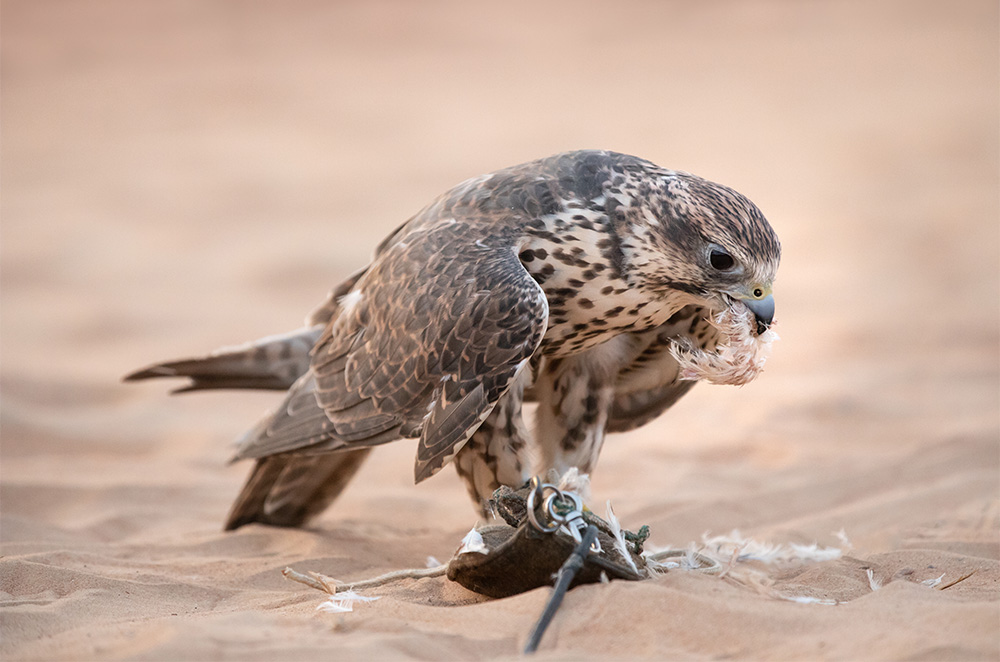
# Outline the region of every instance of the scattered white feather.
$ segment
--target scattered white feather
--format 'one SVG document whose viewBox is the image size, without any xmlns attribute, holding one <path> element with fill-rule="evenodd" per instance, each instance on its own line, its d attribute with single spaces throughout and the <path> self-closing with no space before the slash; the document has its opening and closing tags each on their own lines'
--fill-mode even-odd
<svg viewBox="0 0 1000 662">
<path fill-rule="evenodd" d="M 571 467 L 560 477 L 557 485 L 560 490 L 575 492 L 580 498 L 582 503 L 586 504 L 590 499 L 590 478 L 588 473 L 581 473 L 577 467 Z"/>
<path fill-rule="evenodd" d="M 842 557 L 843 550 L 833 547 L 822 547 L 816 544 L 802 545 L 793 543 L 777 544 L 743 537 L 737 529 L 726 535 L 711 536 L 707 533 L 703 534 L 701 546 L 691 542 L 685 550 L 665 548 L 655 551 L 650 544 L 642 556 L 651 577 L 666 570 L 676 569 L 728 576 L 731 581 L 773 598 L 803 604 L 813 604 L 829 606 L 840 604 L 837 600 L 810 596 L 782 594 L 774 588 L 774 579 L 766 569 L 746 562 L 755 561 L 767 565 L 832 561 Z M 837 536 L 846 545 L 850 544 L 842 530 Z"/>
<path fill-rule="evenodd" d="M 646 567 L 650 574 L 654 576 L 671 569 L 679 569 L 687 571 L 696 571 L 708 574 L 718 574 L 722 569 L 722 565 L 712 557 L 702 553 L 697 545 L 692 543 L 684 550 L 667 547 L 663 548 L 647 545 L 642 555 Z"/>
<path fill-rule="evenodd" d="M 648 574 L 653 578 L 670 570 L 679 568 L 679 564 L 671 558 L 676 551 L 670 546 L 661 547 L 649 544 L 645 544 L 642 556 Z"/>
<path fill-rule="evenodd" d="M 488 554 L 489 550 L 485 544 L 481 534 L 474 528 L 462 539 L 462 545 L 458 550 L 457 555 L 469 553 L 475 553 Z"/>
<path fill-rule="evenodd" d="M 704 548 L 702 552 L 721 561 L 728 561 L 733 558 L 737 561 L 758 561 L 768 564 L 787 562 L 814 562 L 835 560 L 841 557 L 843 553 L 841 549 L 832 547 L 827 548 L 821 547 L 814 543 L 810 545 L 799 545 L 793 543 L 786 545 L 757 541 L 751 538 L 743 538 L 738 530 L 733 530 L 730 534 L 711 537 L 706 533 L 702 538 Z"/>
<path fill-rule="evenodd" d="M 689 341 L 674 343 L 670 348 L 670 352 L 680 365 L 680 378 L 686 380 L 704 380 L 714 384 L 743 385 L 753 380 L 763 370 L 773 342 L 780 337 L 770 328 L 762 334 L 756 336 L 754 315 L 744 303 L 737 301 L 728 308 L 715 316 L 712 323 L 728 341 L 711 352 L 696 347 Z"/>
<path fill-rule="evenodd" d="M 882 581 L 875 577 L 873 569 L 869 568 L 866 572 L 868 579 L 870 587 L 873 592 L 879 590 L 882 586 Z"/>
<path fill-rule="evenodd" d="M 853 545 L 849 539 L 844 528 L 841 528 L 840 530 L 834 533 L 834 534 L 840 542 L 844 551 L 849 551 L 853 549 Z"/>
<path fill-rule="evenodd" d="M 317 606 L 316 610 L 323 611 L 329 613 L 337 613 L 352 612 L 354 602 L 371 602 L 380 598 L 378 596 L 374 597 L 363 596 L 349 590 L 330 595 L 329 599 Z"/>
<path fill-rule="evenodd" d="M 945 573 L 936 578 L 927 579 L 922 581 L 921 583 L 926 586 L 933 588 L 939 585 L 943 580 Z"/>
<path fill-rule="evenodd" d="M 436 568 L 442 565 L 440 561 L 433 556 L 428 556 L 425 562 L 425 567 L 430 568 Z"/>
<path fill-rule="evenodd" d="M 774 596 L 781 599 L 801 604 L 814 604 L 832 606 L 839 604 L 836 600 L 830 599 L 818 598 L 811 596 L 790 596 L 777 593 L 773 593 Z"/>
<path fill-rule="evenodd" d="M 654 577 L 673 569 L 678 569 L 681 565 L 675 561 L 661 561 L 653 559 L 644 556 L 645 566 L 650 576 Z"/>
<path fill-rule="evenodd" d="M 820 547 L 815 543 L 808 545 L 800 545 L 793 543 L 788 544 L 794 555 L 795 560 L 819 562 L 835 560 L 842 556 L 842 550 L 838 548 L 824 548 Z"/>
<path fill-rule="evenodd" d="M 614 512 L 610 499 L 606 503 L 606 519 L 613 534 L 616 549 L 625 560 L 633 571 L 637 573 L 639 572 L 628 550 L 620 522 Z"/>
<path fill-rule="evenodd" d="M 692 543 L 688 547 L 679 562 L 681 569 L 689 571 L 702 569 L 704 565 L 699 557 L 699 553 L 696 546 Z"/>
</svg>

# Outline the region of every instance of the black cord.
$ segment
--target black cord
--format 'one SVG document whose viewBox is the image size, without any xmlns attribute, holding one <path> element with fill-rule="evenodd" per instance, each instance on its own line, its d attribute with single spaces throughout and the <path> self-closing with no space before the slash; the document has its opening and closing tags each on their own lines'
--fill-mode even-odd
<svg viewBox="0 0 1000 662">
<path fill-rule="evenodd" d="M 545 608 L 530 635 L 524 650 L 525 655 L 535 652 L 545 631 L 553 618 L 563 599 L 569 587 L 579 570 L 584 566 L 585 560 L 596 537 L 598 529 L 591 523 L 584 533 L 580 542 L 560 568 L 557 574 L 554 589 Z"/>
</svg>

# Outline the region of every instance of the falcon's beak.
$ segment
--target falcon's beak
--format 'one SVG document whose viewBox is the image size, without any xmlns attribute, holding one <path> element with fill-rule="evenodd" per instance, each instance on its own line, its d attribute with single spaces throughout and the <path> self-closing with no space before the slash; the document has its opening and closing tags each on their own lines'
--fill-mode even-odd
<svg viewBox="0 0 1000 662">
<path fill-rule="evenodd" d="M 760 299 L 750 298 L 742 299 L 742 301 L 751 311 L 755 315 L 758 335 L 764 333 L 768 328 L 773 320 L 775 308 L 775 304 L 772 293 Z"/>
</svg>

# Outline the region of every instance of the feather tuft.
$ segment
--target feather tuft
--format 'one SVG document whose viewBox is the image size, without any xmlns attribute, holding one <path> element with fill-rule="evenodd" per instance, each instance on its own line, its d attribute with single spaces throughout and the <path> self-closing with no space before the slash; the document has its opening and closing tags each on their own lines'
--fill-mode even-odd
<svg viewBox="0 0 1000 662">
<path fill-rule="evenodd" d="M 362 603 L 376 601 L 379 597 L 373 597 L 363 596 L 350 590 L 337 593 L 316 607 L 316 610 L 331 613 L 338 613 L 353 612 L 353 603 L 358 602 Z"/>
<path fill-rule="evenodd" d="M 870 587 L 873 592 L 878 590 L 883 587 L 882 580 L 875 577 L 873 569 L 869 568 L 866 571 L 867 576 Z"/>
<path fill-rule="evenodd" d="M 729 342 L 710 352 L 696 347 L 687 339 L 675 342 L 670 348 L 670 352 L 680 365 L 680 379 L 689 381 L 704 380 L 714 384 L 729 385 L 743 385 L 755 379 L 763 369 L 774 341 L 780 337 L 770 328 L 762 334 L 756 335 L 753 314 L 746 305 L 738 301 L 712 318 L 712 323 Z"/>
<path fill-rule="evenodd" d="M 586 473 L 581 473 L 577 467 L 570 467 L 558 480 L 558 488 L 562 491 L 570 491 L 576 493 L 580 498 L 582 503 L 586 504 L 590 499 L 590 476 Z"/>
<path fill-rule="evenodd" d="M 623 531 L 619 521 L 615 514 L 610 499 L 606 503 L 606 520 L 612 532 L 616 549 L 634 572 L 639 573 L 637 568 L 627 547 Z"/>
<path fill-rule="evenodd" d="M 940 577 L 927 579 L 922 581 L 921 583 L 926 586 L 933 588 L 937 587 L 943 580 L 945 573 L 944 573 L 939 576 Z"/>
<path fill-rule="evenodd" d="M 474 528 L 462 539 L 462 545 L 455 555 L 470 553 L 478 553 L 486 555 L 489 551 L 479 531 Z"/>
</svg>

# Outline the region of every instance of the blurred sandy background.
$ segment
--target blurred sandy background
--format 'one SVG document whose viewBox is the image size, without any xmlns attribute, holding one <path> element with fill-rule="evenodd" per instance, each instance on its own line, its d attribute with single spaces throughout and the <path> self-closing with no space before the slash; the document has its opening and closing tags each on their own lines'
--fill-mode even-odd
<svg viewBox="0 0 1000 662">
<path fill-rule="evenodd" d="M 754 540 L 842 547 L 842 560 L 763 569 L 768 591 L 730 579 L 673 572 L 653 582 L 583 587 L 570 593 L 538 658 L 1000 659 L 1000 265 L 998 261 L 998 10 L 996 2 L 630 2 L 601 3 L 65 2 L 6 0 L 2 8 L 2 220 L 0 235 L 1 568 L 0 653 L 6 659 L 515 658 L 548 591 L 485 603 L 437 578 L 403 583 L 340 619 L 313 611 L 321 595 L 280 578 L 285 564 L 350 580 L 448 557 L 475 519 L 453 471 L 412 486 L 412 441 L 381 448 L 338 504 L 306 532 L 253 526 L 223 535 L 220 524 L 249 467 L 226 465 L 232 440 L 278 399 L 276 394 L 215 393 L 168 400 L 164 383 L 121 386 L 119 376 L 142 365 L 293 328 L 339 279 L 364 264 L 376 241 L 442 191 L 467 177 L 563 150 L 595 146 L 626 152 L 734 186 L 759 204 L 782 238 L 785 253 L 776 289 L 781 337 L 764 376 L 744 389 L 701 386 L 654 425 L 609 440 L 594 479 L 595 504 L 611 498 L 625 526 L 651 525 L 655 545 L 680 545 L 736 528 Z M 778 591 L 842 604 L 797 604 L 772 597 Z M 974 574 L 944 591 L 919 584 L 944 573 L 943 584 Z M 872 592 L 867 568 L 885 585 Z"/>
</svg>

